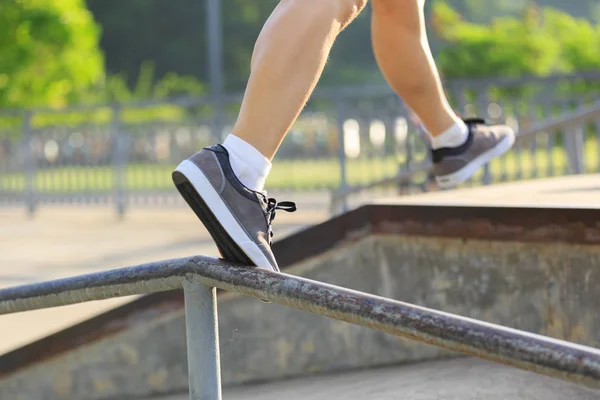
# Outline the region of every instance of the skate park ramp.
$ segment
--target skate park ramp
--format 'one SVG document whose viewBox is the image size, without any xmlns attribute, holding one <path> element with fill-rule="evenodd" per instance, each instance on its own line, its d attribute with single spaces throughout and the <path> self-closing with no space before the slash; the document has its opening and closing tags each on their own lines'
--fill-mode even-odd
<svg viewBox="0 0 600 400">
<path fill-rule="evenodd" d="M 285 272 L 361 291 L 595 347 L 600 347 L 600 319 L 596 313 L 600 288 L 600 211 L 592 207 L 556 207 L 408 205 L 380 203 L 367 205 L 278 241 L 273 248 Z M 600 392 L 566 382 L 459 355 L 449 351 L 247 297 L 224 292 L 219 294 L 219 318 L 222 376 L 225 398 L 281 397 L 319 399 L 351 398 L 472 399 L 599 399 Z M 0 357 L 0 399 L 187 399 L 187 368 L 183 297 L 179 291 L 149 295 Z"/>
</svg>

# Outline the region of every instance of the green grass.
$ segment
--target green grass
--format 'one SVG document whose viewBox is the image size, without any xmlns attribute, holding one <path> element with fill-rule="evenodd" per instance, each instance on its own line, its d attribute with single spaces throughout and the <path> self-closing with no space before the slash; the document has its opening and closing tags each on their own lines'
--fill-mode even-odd
<svg viewBox="0 0 600 400">
<path fill-rule="evenodd" d="M 280 160 L 275 163 L 267 185 L 269 189 L 280 189 L 301 190 L 338 188 L 340 181 L 340 167 L 336 158 L 315 160 L 297 161 Z M 109 166 L 93 167 L 76 167 L 71 166 L 37 171 L 34 178 L 37 191 L 44 193 L 84 193 L 111 192 L 115 186 L 116 176 L 115 170 Z M 490 171 L 495 181 L 546 177 L 550 175 L 562 175 L 567 165 L 567 159 L 564 149 L 555 146 L 550 157 L 546 150 L 539 150 L 534 153 L 527 150 L 516 149 L 504 157 L 490 163 Z M 126 189 L 139 191 L 169 190 L 173 188 L 170 176 L 175 164 L 138 164 L 124 167 Z M 399 162 L 404 162 L 396 157 L 389 156 L 384 158 L 360 159 L 348 160 L 347 167 L 348 181 L 350 185 L 364 184 L 392 176 L 398 171 Z M 25 179 L 23 173 L 0 174 L 0 191 L 23 191 Z M 586 172 L 599 172 L 599 150 L 595 141 L 588 141 L 585 148 Z M 554 171 L 549 171 L 549 159 L 553 160 Z M 479 181 L 483 172 L 479 171 L 473 179 Z"/>
</svg>

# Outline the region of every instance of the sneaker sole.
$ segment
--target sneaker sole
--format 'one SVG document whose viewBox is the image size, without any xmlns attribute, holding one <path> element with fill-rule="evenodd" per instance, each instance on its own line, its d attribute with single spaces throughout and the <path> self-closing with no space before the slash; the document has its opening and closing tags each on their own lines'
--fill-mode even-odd
<svg viewBox="0 0 600 400">
<path fill-rule="evenodd" d="M 203 172 L 191 160 L 184 160 L 175 170 L 172 174 L 173 182 L 181 195 L 208 230 L 224 258 L 228 260 L 269 270 L 276 271 L 262 251 L 252 240 L 239 223 Z"/>
<path fill-rule="evenodd" d="M 502 155 L 512 148 L 515 141 L 515 134 L 508 136 L 491 149 L 483 153 L 457 172 L 448 175 L 436 177 L 436 180 L 441 189 L 447 189 L 455 187 L 465 182 L 480 168 L 493 159 Z"/>
</svg>

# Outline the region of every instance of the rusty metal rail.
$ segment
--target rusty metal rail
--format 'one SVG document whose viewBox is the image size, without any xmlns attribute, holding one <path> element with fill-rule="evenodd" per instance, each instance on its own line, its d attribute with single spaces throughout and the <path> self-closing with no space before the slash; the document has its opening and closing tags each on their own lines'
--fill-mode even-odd
<svg viewBox="0 0 600 400">
<path fill-rule="evenodd" d="M 0 290 L 0 314 L 6 314 L 124 296 L 135 295 L 183 288 L 185 293 L 188 354 L 191 399 L 221 399 L 219 354 L 215 288 L 231 291 L 370 328 L 478 357 L 597 388 L 600 388 L 600 350 L 429 309 L 290 275 L 232 265 L 216 259 L 198 256 L 151 263 L 137 266 Z"/>
</svg>

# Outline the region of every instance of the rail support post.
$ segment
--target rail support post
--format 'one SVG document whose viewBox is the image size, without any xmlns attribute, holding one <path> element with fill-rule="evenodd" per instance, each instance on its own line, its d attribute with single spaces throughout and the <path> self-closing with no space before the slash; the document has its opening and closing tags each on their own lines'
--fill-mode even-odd
<svg viewBox="0 0 600 400">
<path fill-rule="evenodd" d="M 184 290 L 188 365 L 188 369 L 190 392 L 190 400 L 222 400 L 221 387 L 220 356 L 219 348 L 217 302 L 216 289 L 207 287 L 201 283 L 192 282 L 185 280 L 183 286 Z"/>
</svg>

